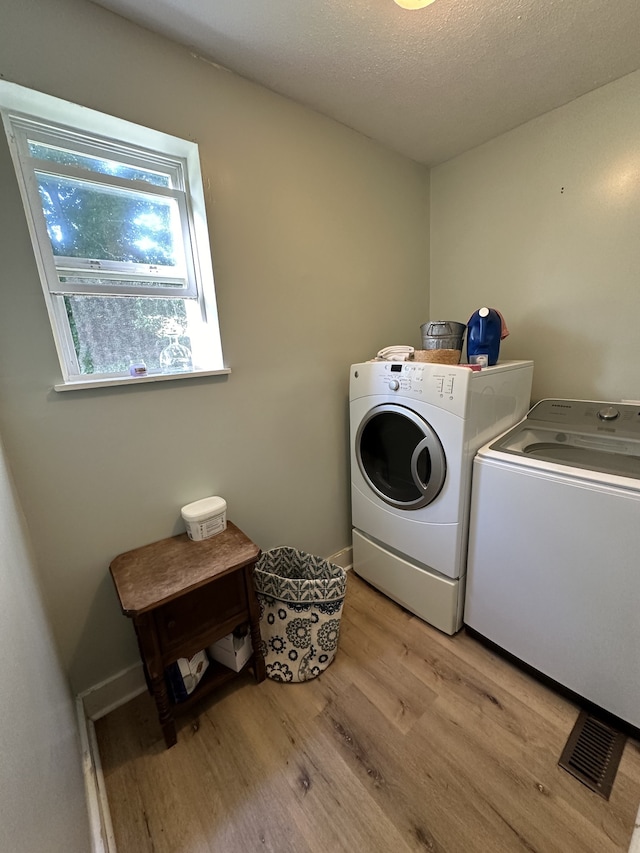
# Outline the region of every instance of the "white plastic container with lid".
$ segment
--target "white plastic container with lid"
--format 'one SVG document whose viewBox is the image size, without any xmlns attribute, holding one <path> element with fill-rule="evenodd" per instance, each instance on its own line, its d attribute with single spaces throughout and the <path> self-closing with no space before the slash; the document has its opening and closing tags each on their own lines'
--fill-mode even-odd
<svg viewBox="0 0 640 853">
<path fill-rule="evenodd" d="M 186 525 L 187 534 L 192 541 L 200 541 L 211 537 L 224 531 L 227 525 L 226 518 L 226 501 L 217 495 L 193 502 L 181 508 L 181 513 Z"/>
</svg>

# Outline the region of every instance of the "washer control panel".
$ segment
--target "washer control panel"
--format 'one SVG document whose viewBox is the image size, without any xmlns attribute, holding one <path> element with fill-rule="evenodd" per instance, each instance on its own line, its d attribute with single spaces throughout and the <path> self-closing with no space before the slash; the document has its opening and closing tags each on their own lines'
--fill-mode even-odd
<svg viewBox="0 0 640 853">
<path fill-rule="evenodd" d="M 527 415 L 527 420 L 538 423 L 544 423 L 555 426 L 562 425 L 565 431 L 573 430 L 585 432 L 604 433 L 640 440 L 640 406 L 632 404 L 576 400 L 549 399 L 538 402 Z"/>
</svg>

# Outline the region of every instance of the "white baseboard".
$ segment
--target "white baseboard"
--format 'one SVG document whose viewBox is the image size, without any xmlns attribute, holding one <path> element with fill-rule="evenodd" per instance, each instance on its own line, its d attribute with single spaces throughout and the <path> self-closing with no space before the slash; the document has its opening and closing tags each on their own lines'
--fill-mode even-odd
<svg viewBox="0 0 640 853">
<path fill-rule="evenodd" d="M 117 853 L 102 769 L 93 722 L 87 718 L 81 697 L 76 697 L 76 708 L 82 756 L 82 765 L 89 822 L 91 845 L 91 853 Z"/>
<path fill-rule="evenodd" d="M 639 809 L 636 817 L 635 826 L 632 836 L 629 849 L 629 853 L 640 853 L 640 809 Z"/>
<path fill-rule="evenodd" d="M 79 698 L 81 699 L 87 719 L 94 721 L 98 719 L 129 701 L 147 690 L 142 664 L 139 662 L 97 684 L 80 694 Z"/>
<path fill-rule="evenodd" d="M 347 547 L 327 558 L 330 562 L 343 568 L 347 571 L 352 568 L 353 560 L 353 551 L 352 547 Z"/>
<path fill-rule="evenodd" d="M 147 690 L 142 665 L 138 663 L 99 683 L 76 697 L 76 706 L 82 753 L 82 761 L 92 846 L 91 853 L 117 853 L 106 790 L 95 730 L 94 721 Z"/>
</svg>

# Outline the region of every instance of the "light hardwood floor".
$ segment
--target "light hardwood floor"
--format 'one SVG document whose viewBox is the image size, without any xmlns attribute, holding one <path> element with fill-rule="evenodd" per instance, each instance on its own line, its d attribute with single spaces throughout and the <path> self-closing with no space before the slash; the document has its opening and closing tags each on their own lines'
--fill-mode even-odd
<svg viewBox="0 0 640 853">
<path fill-rule="evenodd" d="M 179 721 L 178 745 L 166 751 L 151 699 L 144 694 L 95 724 L 119 853 L 308 853 L 433 851 L 437 853 L 609 853 L 627 851 L 640 798 L 640 750 L 637 742 L 628 740 L 609 802 L 600 798 L 556 765 L 577 714 L 577 708 L 462 632 L 450 639 L 398 607 L 350 572 L 338 654 L 331 667 L 316 680 L 302 684 L 254 683 L 249 675 L 233 684 Z"/>
</svg>

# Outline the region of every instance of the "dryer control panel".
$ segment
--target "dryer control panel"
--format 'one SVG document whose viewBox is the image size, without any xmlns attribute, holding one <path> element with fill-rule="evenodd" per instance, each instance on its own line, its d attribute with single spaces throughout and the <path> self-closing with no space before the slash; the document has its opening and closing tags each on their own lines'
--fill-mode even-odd
<svg viewBox="0 0 640 853">
<path fill-rule="evenodd" d="M 404 397 L 410 407 L 411 401 L 422 402 L 463 418 L 471 418 L 478 440 L 487 441 L 523 417 L 529 408 L 533 366 L 532 361 L 506 361 L 494 366 L 477 370 L 472 366 L 409 361 L 390 362 L 377 359 L 370 361 L 351 365 L 349 395 L 351 401 L 365 397 L 376 397 L 372 404 L 395 401 L 401 405 Z"/>
<path fill-rule="evenodd" d="M 430 398 L 434 393 L 441 399 L 453 399 L 457 384 L 455 372 L 452 372 L 442 365 L 430 365 L 429 369 L 426 364 L 396 363 L 386 364 L 384 373 L 380 378 L 382 386 L 386 383 L 391 392 L 415 392 L 421 397 L 425 395 Z"/>
<path fill-rule="evenodd" d="M 473 371 L 465 367 L 426 363 L 396 362 L 371 362 L 352 366 L 350 393 L 351 400 L 363 396 L 377 395 L 389 398 L 407 398 L 424 402 L 463 416 L 466 407 L 469 383 Z"/>
</svg>

